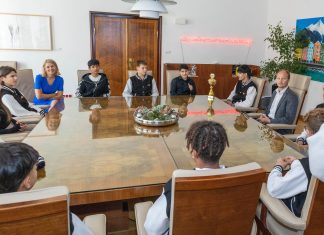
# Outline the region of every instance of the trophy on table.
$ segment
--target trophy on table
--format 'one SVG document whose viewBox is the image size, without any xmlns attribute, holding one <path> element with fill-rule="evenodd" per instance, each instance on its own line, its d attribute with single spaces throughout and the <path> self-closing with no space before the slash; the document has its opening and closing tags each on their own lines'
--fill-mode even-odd
<svg viewBox="0 0 324 235">
<path fill-rule="evenodd" d="M 214 99 L 214 93 L 213 88 L 216 84 L 215 74 L 213 73 L 211 73 L 210 75 L 210 79 L 209 77 L 208 82 L 210 86 L 210 90 L 208 96 L 208 104 L 209 106 L 207 107 L 212 108 L 212 106 Z"/>
</svg>

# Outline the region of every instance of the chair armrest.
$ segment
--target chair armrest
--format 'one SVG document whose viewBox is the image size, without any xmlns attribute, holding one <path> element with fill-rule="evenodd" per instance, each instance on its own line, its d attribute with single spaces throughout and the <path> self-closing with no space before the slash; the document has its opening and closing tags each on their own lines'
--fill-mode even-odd
<svg viewBox="0 0 324 235">
<path fill-rule="evenodd" d="M 23 132 L 19 132 L 7 134 L 2 134 L 0 137 L 1 138 L 3 142 L 22 142 L 27 136 L 30 132 L 31 131 L 25 131 Z"/>
<path fill-rule="evenodd" d="M 267 126 L 273 129 L 288 129 L 292 130 L 296 128 L 297 126 L 298 125 L 288 124 L 284 124 L 276 123 L 274 124 L 267 124 Z"/>
<path fill-rule="evenodd" d="M 236 110 L 242 112 L 257 112 L 258 110 L 258 108 L 256 107 L 236 107 Z"/>
<path fill-rule="evenodd" d="M 274 198 L 270 196 L 267 190 L 266 185 L 267 184 L 263 183 L 260 195 L 260 198 L 271 214 L 278 222 L 290 228 L 297 230 L 305 230 L 306 226 L 306 222 L 302 219 L 295 216 L 285 205 L 281 200 Z"/>
<path fill-rule="evenodd" d="M 43 104 L 45 105 L 34 105 L 37 107 L 43 109 L 49 108 L 50 106 L 51 105 L 47 105 Z"/>
<path fill-rule="evenodd" d="M 42 118 L 42 116 L 40 115 L 32 115 L 32 116 L 16 117 L 14 117 L 14 119 L 20 122 L 28 123 L 37 124 Z"/>
<path fill-rule="evenodd" d="M 146 231 L 145 230 L 144 225 L 146 218 L 147 213 L 150 208 L 153 204 L 153 202 L 151 201 L 146 201 L 148 202 L 136 203 L 134 206 L 135 216 L 136 220 L 137 234 L 140 235 L 147 235 Z"/>
<path fill-rule="evenodd" d="M 261 117 L 259 116 L 263 113 L 247 113 L 248 116 L 252 118 L 256 118 L 254 119 Z"/>
<path fill-rule="evenodd" d="M 284 136 L 284 137 L 294 142 L 295 142 L 297 138 L 300 134 L 286 134 L 282 136 Z"/>
<path fill-rule="evenodd" d="M 106 216 L 103 214 L 97 214 L 93 215 L 87 216 L 82 220 L 93 233 L 95 235 L 106 235 Z"/>
</svg>

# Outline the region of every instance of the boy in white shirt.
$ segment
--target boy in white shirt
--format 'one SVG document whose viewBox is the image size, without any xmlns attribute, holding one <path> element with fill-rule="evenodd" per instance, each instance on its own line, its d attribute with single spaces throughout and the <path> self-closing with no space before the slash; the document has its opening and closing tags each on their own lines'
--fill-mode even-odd
<svg viewBox="0 0 324 235">
<path fill-rule="evenodd" d="M 300 217 L 301 213 L 306 197 L 309 184 L 311 177 L 311 173 L 309 165 L 309 158 L 303 158 L 298 160 L 292 156 L 287 156 L 282 158 L 277 159 L 276 164 L 268 177 L 267 186 L 268 191 L 271 196 L 282 200 L 289 209 L 298 217 Z M 310 137 L 316 133 L 324 122 L 324 108 L 319 108 L 311 111 L 307 114 L 306 123 L 306 128 L 307 136 Z M 290 170 L 283 176 L 283 171 L 290 165 Z"/>
</svg>

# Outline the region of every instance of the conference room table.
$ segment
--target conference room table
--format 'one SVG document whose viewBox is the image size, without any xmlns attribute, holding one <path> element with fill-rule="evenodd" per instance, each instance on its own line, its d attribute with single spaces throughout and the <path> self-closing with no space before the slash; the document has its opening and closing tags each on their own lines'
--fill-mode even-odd
<svg viewBox="0 0 324 235">
<path fill-rule="evenodd" d="M 23 142 L 31 145 L 45 158 L 46 164 L 45 169 L 39 172 L 39 179 L 34 188 L 42 188 L 54 186 L 65 185 L 69 188 L 71 194 L 70 205 L 77 205 L 151 197 L 159 195 L 165 182 L 172 176 L 172 172 L 176 169 L 194 169 L 194 163 L 189 152 L 186 147 L 185 134 L 192 123 L 199 120 L 211 120 L 219 122 L 225 127 L 229 140 L 229 146 L 222 155 L 220 163 L 228 167 L 254 162 L 259 163 L 267 172 L 271 171 L 277 158 L 288 155 L 292 155 L 298 158 L 303 158 L 303 152 L 298 151 L 297 145 L 281 137 L 251 118 L 239 113 L 231 106 L 216 98 L 213 103 L 212 109 L 208 108 L 208 101 L 207 96 L 184 97 L 161 96 L 159 97 L 137 97 L 81 98 L 67 98 L 63 100 L 42 119 Z M 167 104 L 179 112 L 180 116 L 177 124 L 165 127 L 146 127 L 135 123 L 133 116 L 136 107 L 144 105 L 149 108 L 159 104 Z"/>
</svg>

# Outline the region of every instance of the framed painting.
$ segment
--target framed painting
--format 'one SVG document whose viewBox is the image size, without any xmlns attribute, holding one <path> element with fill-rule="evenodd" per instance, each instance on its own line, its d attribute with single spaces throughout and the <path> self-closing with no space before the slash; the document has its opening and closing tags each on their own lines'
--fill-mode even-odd
<svg viewBox="0 0 324 235">
<path fill-rule="evenodd" d="M 324 82 L 324 17 L 315 17 L 317 18 L 298 19 L 296 23 L 296 38 L 298 38 L 298 41 L 302 42 L 299 48 L 296 49 L 296 58 L 306 64 L 308 68 L 307 69 L 305 74 L 311 76 L 313 80 L 317 81 Z"/>
<path fill-rule="evenodd" d="M 0 13 L 0 50 L 52 50 L 51 25 L 51 17 L 43 15 L 32 15 L 18 14 Z"/>
</svg>

